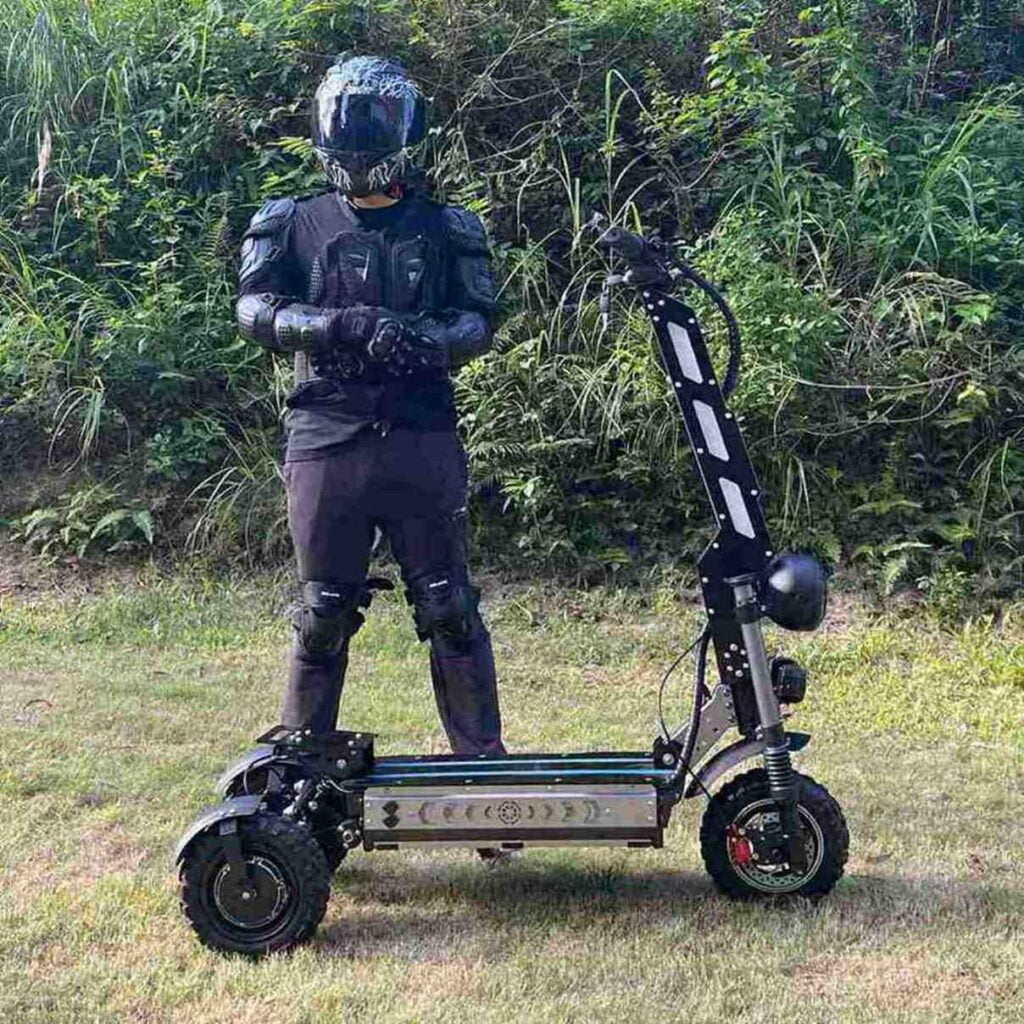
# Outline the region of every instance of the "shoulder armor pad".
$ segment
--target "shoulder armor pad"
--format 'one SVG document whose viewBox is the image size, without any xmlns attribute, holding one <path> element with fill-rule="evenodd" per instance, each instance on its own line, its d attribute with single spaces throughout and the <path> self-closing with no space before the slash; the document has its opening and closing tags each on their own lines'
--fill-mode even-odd
<svg viewBox="0 0 1024 1024">
<path fill-rule="evenodd" d="M 271 281 L 272 269 L 284 256 L 290 245 L 290 228 L 296 207 L 295 201 L 290 198 L 271 200 L 264 204 L 252 218 L 242 240 L 239 282 L 249 290 L 275 291 Z"/>
<path fill-rule="evenodd" d="M 253 216 L 246 232 L 246 237 L 259 237 L 277 234 L 286 228 L 290 223 L 294 215 L 296 206 L 295 200 L 290 198 L 268 200 Z"/>
<path fill-rule="evenodd" d="M 445 206 L 441 211 L 447 237 L 456 250 L 467 255 L 487 255 L 489 251 L 485 229 L 479 217 L 467 209 L 457 206 Z"/>
</svg>

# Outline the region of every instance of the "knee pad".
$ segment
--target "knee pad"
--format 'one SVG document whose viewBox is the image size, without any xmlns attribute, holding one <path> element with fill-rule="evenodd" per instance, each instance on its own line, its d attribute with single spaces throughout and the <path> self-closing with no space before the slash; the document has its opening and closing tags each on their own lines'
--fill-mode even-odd
<svg viewBox="0 0 1024 1024">
<path fill-rule="evenodd" d="M 320 659 L 337 653 L 347 639 L 356 633 L 365 619 L 357 609 L 366 587 L 364 583 L 334 584 L 319 582 L 306 582 L 303 589 L 303 604 L 293 610 L 291 619 L 300 653 L 311 659 Z"/>
<path fill-rule="evenodd" d="M 406 599 L 412 607 L 417 633 L 421 640 L 439 640 L 458 647 L 463 647 L 481 632 L 483 624 L 478 611 L 479 590 L 463 579 L 443 574 L 436 574 L 418 581 L 406 590 Z"/>
</svg>

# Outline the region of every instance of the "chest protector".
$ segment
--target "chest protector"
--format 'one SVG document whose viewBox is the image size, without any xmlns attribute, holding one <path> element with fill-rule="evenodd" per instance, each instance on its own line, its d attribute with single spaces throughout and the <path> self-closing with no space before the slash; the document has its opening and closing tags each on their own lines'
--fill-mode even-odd
<svg viewBox="0 0 1024 1024">
<path fill-rule="evenodd" d="M 308 300 L 311 304 L 333 307 L 346 307 L 357 304 L 386 307 L 398 313 L 413 314 L 442 309 L 445 299 L 445 263 L 443 247 L 444 233 L 440 211 L 432 204 L 419 203 L 413 198 L 399 218 L 380 230 L 364 228 L 353 211 L 342 211 L 346 224 L 323 245 L 315 257 L 310 270 Z"/>
</svg>

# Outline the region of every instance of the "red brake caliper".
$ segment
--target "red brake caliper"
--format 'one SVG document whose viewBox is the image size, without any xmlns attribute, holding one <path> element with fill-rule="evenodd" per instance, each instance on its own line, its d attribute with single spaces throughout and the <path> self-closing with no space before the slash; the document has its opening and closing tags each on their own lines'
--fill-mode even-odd
<svg viewBox="0 0 1024 1024">
<path fill-rule="evenodd" d="M 748 867 L 752 861 L 752 848 L 749 840 L 740 835 L 736 825 L 730 825 L 726 832 L 729 858 L 734 865 L 743 868 Z"/>
</svg>

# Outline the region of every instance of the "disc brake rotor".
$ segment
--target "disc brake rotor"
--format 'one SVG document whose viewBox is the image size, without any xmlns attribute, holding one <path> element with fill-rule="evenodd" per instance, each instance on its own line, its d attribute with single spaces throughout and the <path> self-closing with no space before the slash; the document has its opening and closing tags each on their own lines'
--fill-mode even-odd
<svg viewBox="0 0 1024 1024">
<path fill-rule="evenodd" d="M 748 886 L 765 892 L 784 893 L 796 890 L 819 869 L 824 855 L 824 839 L 819 825 L 812 815 L 800 804 L 797 808 L 804 834 L 804 841 L 808 865 L 805 872 L 793 872 L 787 863 L 768 863 L 764 857 L 763 848 L 759 841 L 769 828 L 778 826 L 779 811 L 773 799 L 762 799 L 744 807 L 726 830 L 726 846 L 728 859 L 733 869 Z"/>
</svg>

